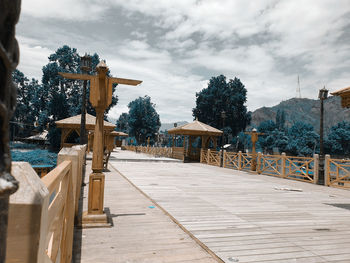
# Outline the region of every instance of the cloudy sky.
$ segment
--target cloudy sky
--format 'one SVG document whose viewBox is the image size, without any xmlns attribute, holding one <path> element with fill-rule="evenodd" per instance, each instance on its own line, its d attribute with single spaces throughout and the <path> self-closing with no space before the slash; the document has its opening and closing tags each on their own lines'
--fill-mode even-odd
<svg viewBox="0 0 350 263">
<path fill-rule="evenodd" d="M 301 96 L 309 98 L 317 98 L 318 90 L 324 86 L 333 91 L 350 85 L 350 0 L 296 0 L 292 1 L 270 0 L 249 1 L 245 0 L 76 0 L 22 0 L 22 13 L 17 29 L 17 36 L 21 51 L 21 58 L 19 69 L 29 77 L 34 77 L 40 80 L 42 75 L 42 66 L 48 63 L 47 57 L 58 48 L 65 44 L 76 48 L 80 54 L 97 52 L 107 63 L 113 76 L 143 80 L 143 85 L 136 87 L 120 85 L 117 89 L 119 103 L 110 113 L 110 117 L 116 119 L 123 112 L 128 112 L 127 104 L 139 96 L 150 95 L 163 122 L 173 122 L 183 120 L 192 121 L 192 109 L 195 105 L 195 93 L 204 88 L 211 77 L 223 74 L 228 78 L 239 77 L 248 90 L 247 108 L 252 111 L 263 106 L 271 106 L 296 96 L 297 76 L 300 76 Z"/>
</svg>

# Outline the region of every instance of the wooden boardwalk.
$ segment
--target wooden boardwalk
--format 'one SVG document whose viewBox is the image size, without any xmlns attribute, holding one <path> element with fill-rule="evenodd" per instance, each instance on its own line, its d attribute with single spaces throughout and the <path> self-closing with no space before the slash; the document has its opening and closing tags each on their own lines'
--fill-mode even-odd
<svg viewBox="0 0 350 263">
<path fill-rule="evenodd" d="M 174 262 L 215 263 L 217 261 L 201 247 L 160 209 L 114 170 L 111 166 L 109 172 L 105 172 L 106 183 L 105 186 L 105 207 L 108 209 L 113 221 L 112 228 L 76 229 L 74 239 L 73 262 L 78 263 L 153 263 Z M 88 161 L 87 170 L 85 178 L 86 187 L 84 189 L 83 206 L 86 211 L 87 209 L 88 176 L 91 172 L 90 167 L 91 161 Z"/>
<path fill-rule="evenodd" d="M 225 262 L 255 262 L 272 263 L 303 262 L 308 263 L 329 262 L 350 263 L 350 191 L 343 190 L 261 175 L 257 175 L 234 170 L 200 164 L 140 162 L 127 163 L 114 160 L 110 164 L 164 209 L 185 228 Z M 117 158 L 122 158 L 123 152 L 112 154 Z M 115 202 L 123 202 L 115 197 Z M 107 193 L 106 198 L 111 198 Z M 116 192 L 122 189 L 118 188 Z"/>
</svg>

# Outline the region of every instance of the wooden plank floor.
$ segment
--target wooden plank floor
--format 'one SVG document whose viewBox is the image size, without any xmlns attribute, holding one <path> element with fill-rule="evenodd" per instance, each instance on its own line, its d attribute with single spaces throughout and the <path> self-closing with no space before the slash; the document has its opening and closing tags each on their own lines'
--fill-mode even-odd
<svg viewBox="0 0 350 263">
<path fill-rule="evenodd" d="M 202 248 L 161 210 L 114 170 L 110 166 L 110 172 L 105 172 L 105 205 L 110 211 L 113 221 L 113 227 L 109 228 L 81 229 L 75 229 L 73 257 L 73 262 L 92 263 L 136 263 L 184 262 L 213 263 L 218 262 Z M 90 173 L 90 165 L 91 161 L 88 161 L 88 169 L 86 173 L 85 182 L 87 185 L 84 190 L 83 206 L 85 211 L 87 207 L 88 176 Z"/>
<path fill-rule="evenodd" d="M 270 263 L 301 262 L 309 263 L 318 262 L 350 262 L 350 210 L 334 206 L 329 204 L 350 204 L 350 191 L 321 186 L 268 176 L 251 174 L 234 170 L 200 164 L 135 162 L 133 163 L 117 162 L 118 156 L 122 156 L 124 152 L 114 153 L 115 160 L 110 163 L 135 185 L 154 200 L 191 233 L 202 242 L 225 262 L 259 262 Z M 302 191 L 289 191 L 285 189 L 297 189 Z"/>
</svg>

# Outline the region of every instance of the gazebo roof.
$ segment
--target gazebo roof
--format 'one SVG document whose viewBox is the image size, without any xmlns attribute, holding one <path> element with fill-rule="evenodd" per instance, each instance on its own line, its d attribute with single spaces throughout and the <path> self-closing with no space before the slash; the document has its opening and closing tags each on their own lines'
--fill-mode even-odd
<svg viewBox="0 0 350 263">
<path fill-rule="evenodd" d="M 115 136 L 123 136 L 127 137 L 128 135 L 129 134 L 119 131 L 112 131 L 110 134 L 110 135 Z"/>
<path fill-rule="evenodd" d="M 197 120 L 196 120 L 191 123 L 190 123 L 168 130 L 168 134 L 172 134 L 191 135 L 206 135 L 221 136 L 223 132 L 215 128 L 208 125 Z"/>
<path fill-rule="evenodd" d="M 81 114 L 75 116 L 60 120 L 55 122 L 58 128 L 79 128 L 81 123 Z M 89 130 L 94 130 L 96 121 L 96 117 L 93 116 L 89 114 L 86 114 L 86 129 Z M 104 122 L 104 129 L 107 130 L 112 130 L 117 126 L 112 123 L 105 121 Z"/>
<path fill-rule="evenodd" d="M 341 94 L 350 92 L 350 87 L 346 87 L 348 88 L 345 88 L 338 90 L 334 92 L 331 92 L 332 95 L 337 95 L 335 96 L 341 95 Z"/>
</svg>

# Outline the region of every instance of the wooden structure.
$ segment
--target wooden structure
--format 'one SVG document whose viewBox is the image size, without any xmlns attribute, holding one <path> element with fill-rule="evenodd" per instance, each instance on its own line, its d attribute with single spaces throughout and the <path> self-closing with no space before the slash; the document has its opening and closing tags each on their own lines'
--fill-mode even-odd
<svg viewBox="0 0 350 263">
<path fill-rule="evenodd" d="M 136 80 L 118 78 L 108 77 L 107 74 L 109 70 L 104 61 L 100 61 L 96 68 L 97 75 L 76 74 L 66 73 L 58 73 L 63 77 L 71 79 L 90 80 L 90 97 L 89 99 L 96 112 L 96 123 L 94 131 L 92 169 L 93 173 L 90 174 L 89 181 L 88 210 L 83 213 L 83 226 L 88 227 L 96 227 L 111 226 L 104 211 L 104 187 L 105 177 L 102 172 L 104 168 L 104 141 L 105 137 L 104 132 L 104 122 L 103 118 L 105 110 L 112 103 L 113 84 L 139 85 L 142 81 Z"/>
<path fill-rule="evenodd" d="M 129 135 L 123 132 L 113 131 L 112 132 L 106 133 L 105 134 L 105 140 L 104 159 L 104 168 L 107 169 L 108 167 L 108 163 L 111 153 L 116 146 L 116 143 L 115 138 L 118 137 L 127 136 Z"/>
<path fill-rule="evenodd" d="M 76 143 L 67 141 L 72 134 L 75 133 L 79 136 L 80 136 L 81 117 L 81 114 L 75 116 L 60 120 L 55 122 L 57 127 L 61 129 L 61 148 L 66 147 L 70 147 L 74 145 L 79 144 L 79 142 Z M 86 114 L 86 129 L 90 132 L 94 130 L 95 129 L 96 117 L 93 116 L 89 114 Z M 106 121 L 104 121 L 104 130 L 107 134 L 111 132 L 115 129 L 116 125 Z M 92 147 L 91 141 L 88 145 L 88 148 L 91 149 Z"/>
<path fill-rule="evenodd" d="M 184 136 L 184 141 L 182 149 L 178 154 L 183 156 L 183 160 L 200 161 L 200 148 L 193 148 L 192 144 L 197 137 L 201 137 L 201 149 L 208 149 L 210 145 L 210 141 L 212 141 L 213 148 L 216 149 L 217 145 L 217 137 L 222 136 L 223 132 L 215 128 L 196 120 L 194 122 L 177 127 L 168 130 L 168 134 L 173 134 L 173 153 L 177 153 L 175 145 L 174 140 L 177 135 L 181 135 Z M 186 137 L 188 138 L 186 143 Z"/>
<path fill-rule="evenodd" d="M 28 162 L 14 162 L 12 166 L 12 172 L 15 177 L 20 183 L 21 187 L 10 199 L 7 255 L 6 262 L 10 263 L 19 262 L 27 263 L 31 262 L 50 263 L 56 262 L 67 263 L 72 262 L 72 255 L 74 224 L 74 220 L 78 218 L 78 206 L 80 195 L 83 173 L 83 169 L 86 146 L 75 146 L 72 148 L 64 148 L 59 152 L 57 162 L 57 167 L 40 179 Z"/>
<path fill-rule="evenodd" d="M 341 103 L 342 107 L 346 108 L 350 108 L 350 87 L 347 87 L 331 93 L 331 95 L 340 96 L 341 98 Z"/>
<path fill-rule="evenodd" d="M 264 135 L 264 133 L 258 133 L 256 129 L 255 128 L 251 130 L 253 131 L 247 132 L 244 133 L 247 134 L 251 136 L 252 146 L 252 158 L 251 163 L 252 161 L 251 169 L 252 171 L 256 171 L 256 164 L 257 166 L 256 159 L 257 154 L 256 151 L 256 143 L 258 140 L 258 135 Z"/>
</svg>

